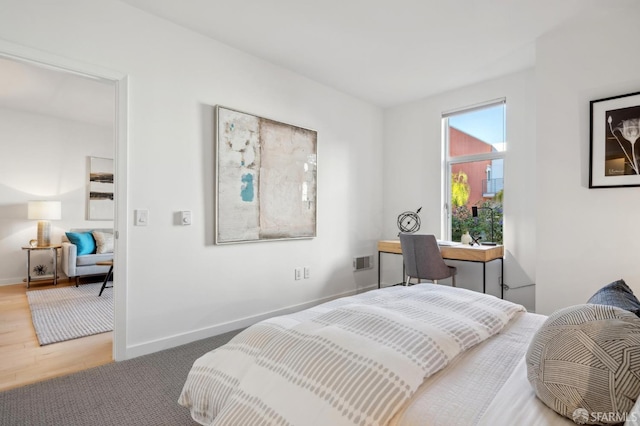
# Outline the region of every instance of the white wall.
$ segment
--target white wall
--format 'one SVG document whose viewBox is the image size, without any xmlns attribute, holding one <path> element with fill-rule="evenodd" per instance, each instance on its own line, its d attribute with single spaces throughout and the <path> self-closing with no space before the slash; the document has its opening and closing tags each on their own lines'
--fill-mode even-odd
<svg viewBox="0 0 640 426">
<path fill-rule="evenodd" d="M 640 56 L 638 52 L 640 4 L 593 16 L 586 15 L 541 38 L 537 44 L 537 177 L 538 218 L 537 223 L 537 278 L 536 299 L 539 312 L 547 314 L 561 307 L 584 302 L 601 286 L 623 277 L 636 294 L 640 294 L 640 270 L 638 263 L 640 248 L 640 234 L 637 224 L 637 213 L 640 209 L 640 188 L 588 189 L 589 157 L 589 101 L 640 91 Z"/>
<path fill-rule="evenodd" d="M 25 261 L 26 255 L 20 248 L 36 237 L 36 221 L 27 220 L 27 204 L 28 200 L 50 199 L 62 201 L 62 221 L 52 221 L 52 243 L 60 243 L 60 234 L 71 228 L 108 228 L 113 226 L 113 221 L 86 221 L 85 206 L 88 156 L 113 158 L 113 128 L 89 124 L 14 110 L 0 108 L 0 140 L 3 144 L 0 159 L 0 251 L 2 258 L 0 265 L 0 285 L 20 283 L 26 275 Z M 40 257 L 49 263 L 50 255 Z M 33 253 L 32 260 L 38 257 L 38 253 Z"/>
<path fill-rule="evenodd" d="M 533 287 L 514 288 L 533 284 L 536 278 L 535 257 L 536 242 L 535 227 L 535 139 L 535 75 L 532 69 L 424 99 L 413 103 L 385 110 L 384 181 L 384 237 L 391 239 L 397 236 L 396 216 L 403 211 L 416 209 L 422 205 L 421 217 L 422 221 L 420 232 L 441 235 L 441 215 L 443 203 L 441 198 L 442 178 L 441 118 L 443 112 L 465 107 L 499 98 L 506 97 L 507 105 L 507 136 L 508 150 L 505 161 L 504 230 L 504 241 L 506 252 L 504 283 L 515 289 L 505 292 L 505 298 L 524 304 L 530 310 L 534 310 Z M 383 260 L 384 264 L 397 266 L 385 268 L 385 282 L 397 282 L 401 275 L 398 271 L 400 259 L 393 259 L 388 254 Z M 464 275 L 481 279 L 482 269 L 463 271 L 475 267 L 459 261 L 456 265 Z"/>
<path fill-rule="evenodd" d="M 382 149 L 382 113 L 378 108 L 117 2 L 21 0 L 4 2 L 0 23 L 1 39 L 128 75 L 129 98 L 128 161 L 128 184 L 129 216 L 121 222 L 132 224 L 132 209 L 149 208 L 150 224 L 146 227 L 129 227 L 127 245 L 127 284 L 127 337 L 125 358 L 213 334 L 240 324 L 241 320 L 361 289 L 375 283 L 375 270 L 352 273 L 351 260 L 354 255 L 375 254 L 375 243 L 381 234 L 382 176 L 380 169 Z M 213 245 L 213 108 L 218 104 L 319 131 L 318 235 L 316 239 L 220 246 Z M 179 210 L 193 210 L 193 226 L 183 227 L 173 225 L 173 214 Z M 311 279 L 294 282 L 293 269 L 299 266 L 311 266 Z"/>
</svg>

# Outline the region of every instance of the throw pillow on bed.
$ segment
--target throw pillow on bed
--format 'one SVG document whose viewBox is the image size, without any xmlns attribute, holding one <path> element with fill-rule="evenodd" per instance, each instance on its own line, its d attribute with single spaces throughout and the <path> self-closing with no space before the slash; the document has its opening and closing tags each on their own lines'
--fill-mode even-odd
<svg viewBox="0 0 640 426">
<path fill-rule="evenodd" d="M 605 286 L 596 292 L 586 303 L 615 306 L 633 313 L 640 317 L 640 302 L 622 278 Z"/>
<path fill-rule="evenodd" d="M 562 309 L 550 315 L 534 336 L 526 353 L 527 376 L 539 399 L 556 412 L 581 424 L 619 424 L 632 408 L 640 392 L 640 318 L 628 311 L 612 306 L 596 304 L 583 304 Z"/>
<path fill-rule="evenodd" d="M 77 256 L 91 254 L 95 252 L 96 246 L 94 238 L 91 232 L 65 232 L 66 235 L 70 242 L 77 246 Z"/>
<path fill-rule="evenodd" d="M 114 238 L 112 233 L 103 232 L 97 231 L 93 231 L 92 234 L 95 240 L 96 244 L 96 253 L 98 254 L 109 253 L 113 253 L 114 242 Z"/>
</svg>

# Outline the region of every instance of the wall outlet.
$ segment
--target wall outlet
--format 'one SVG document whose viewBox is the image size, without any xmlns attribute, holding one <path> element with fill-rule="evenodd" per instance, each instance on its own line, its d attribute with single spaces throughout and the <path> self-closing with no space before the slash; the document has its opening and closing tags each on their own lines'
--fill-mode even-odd
<svg viewBox="0 0 640 426">
<path fill-rule="evenodd" d="M 309 279 L 310 277 L 310 267 L 308 266 L 306 267 L 304 267 L 304 279 Z"/>
<path fill-rule="evenodd" d="M 294 276 L 295 280 L 299 280 L 302 279 L 303 273 L 303 268 L 299 267 L 298 267 L 294 269 Z"/>
</svg>

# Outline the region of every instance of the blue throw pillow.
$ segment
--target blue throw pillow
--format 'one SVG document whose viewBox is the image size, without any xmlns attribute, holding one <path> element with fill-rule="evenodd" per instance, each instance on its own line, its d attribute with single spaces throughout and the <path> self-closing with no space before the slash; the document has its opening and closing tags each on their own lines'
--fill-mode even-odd
<svg viewBox="0 0 640 426">
<path fill-rule="evenodd" d="M 586 303 L 606 305 L 617 307 L 633 313 L 640 317 L 640 302 L 622 278 L 605 286 L 596 292 Z"/>
<path fill-rule="evenodd" d="M 72 232 L 66 232 L 66 235 L 70 242 L 77 246 L 77 255 L 83 255 L 95 253 L 96 249 L 96 244 L 92 232 L 84 232 L 80 233 Z"/>
</svg>

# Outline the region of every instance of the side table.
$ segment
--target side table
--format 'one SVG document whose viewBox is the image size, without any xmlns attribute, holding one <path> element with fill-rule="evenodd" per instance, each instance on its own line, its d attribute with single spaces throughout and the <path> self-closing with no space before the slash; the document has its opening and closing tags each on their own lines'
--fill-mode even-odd
<svg viewBox="0 0 640 426">
<path fill-rule="evenodd" d="M 26 280 L 27 284 L 27 288 L 29 288 L 31 282 L 39 281 L 44 280 L 53 280 L 53 284 L 57 286 L 57 280 L 58 276 L 57 269 L 57 262 L 58 252 L 57 250 L 61 248 L 61 245 L 48 245 L 50 246 L 35 247 L 27 246 L 23 246 L 22 249 L 27 251 L 27 276 Z M 52 252 L 53 258 L 53 274 L 39 275 L 35 277 L 32 277 L 31 262 L 31 253 L 34 251 L 39 251 L 42 250 L 48 250 Z"/>
<path fill-rule="evenodd" d="M 112 260 L 109 260 L 105 261 L 100 261 L 96 262 L 96 265 L 110 266 L 110 267 L 105 277 L 99 293 L 100 297 L 105 288 L 111 288 L 114 286 L 107 286 L 107 284 L 109 280 L 109 278 L 112 278 L 113 274 L 113 267 L 114 261 Z"/>
</svg>

